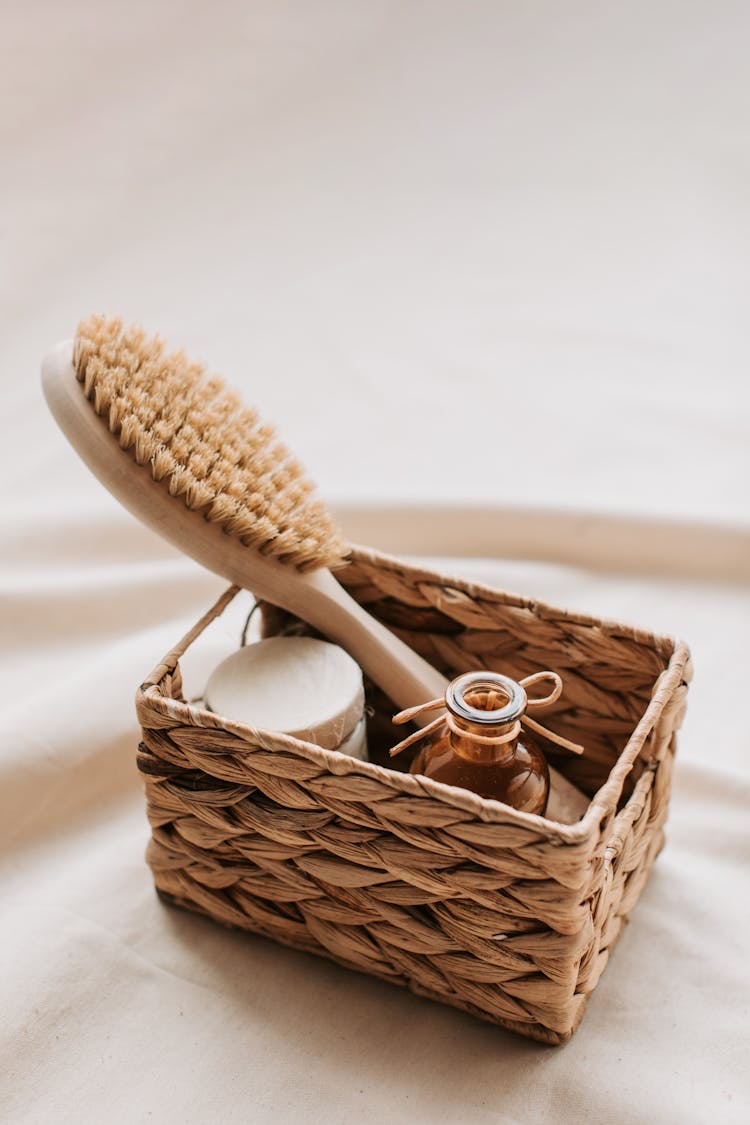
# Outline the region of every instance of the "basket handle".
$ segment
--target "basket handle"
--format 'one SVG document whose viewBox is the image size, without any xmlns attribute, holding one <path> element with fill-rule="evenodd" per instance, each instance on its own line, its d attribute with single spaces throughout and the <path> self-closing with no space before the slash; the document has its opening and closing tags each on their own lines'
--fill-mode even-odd
<svg viewBox="0 0 750 1125">
<path fill-rule="evenodd" d="M 187 649 L 214 619 L 220 615 L 240 590 L 239 586 L 233 585 L 228 588 L 215 603 L 181 639 L 177 644 L 163 659 L 140 685 L 140 690 L 144 691 L 159 684 L 165 676 L 173 674 L 180 658 Z"/>
</svg>

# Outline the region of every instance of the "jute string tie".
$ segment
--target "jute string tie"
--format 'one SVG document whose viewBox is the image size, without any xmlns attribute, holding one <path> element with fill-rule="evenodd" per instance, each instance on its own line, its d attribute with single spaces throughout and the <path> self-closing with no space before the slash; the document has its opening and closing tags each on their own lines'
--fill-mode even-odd
<svg viewBox="0 0 750 1125">
<path fill-rule="evenodd" d="M 549 693 L 542 697 L 527 697 L 526 710 L 507 730 L 494 735 L 481 735 L 472 731 L 471 738 L 479 743 L 489 745 L 500 745 L 515 740 L 521 732 L 522 724 L 556 744 L 571 752 L 579 755 L 583 753 L 583 747 L 546 728 L 527 713 L 529 709 L 541 710 L 554 704 L 562 693 L 563 686 L 561 676 L 550 670 L 543 670 L 528 676 L 518 682 L 525 689 L 543 680 L 551 680 L 553 685 Z M 440 708 L 445 711 L 424 727 L 413 733 L 390 749 L 390 757 L 394 757 L 418 741 L 435 731 L 445 722 L 453 733 L 466 734 L 466 728 L 459 725 L 446 705 L 445 696 L 404 710 L 393 716 L 392 722 L 399 725 L 411 721 L 420 714 Z"/>
</svg>

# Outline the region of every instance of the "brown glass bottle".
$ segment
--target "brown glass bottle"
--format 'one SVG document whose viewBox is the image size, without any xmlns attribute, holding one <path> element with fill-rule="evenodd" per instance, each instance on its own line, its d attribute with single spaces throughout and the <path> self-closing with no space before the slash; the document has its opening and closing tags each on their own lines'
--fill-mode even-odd
<svg viewBox="0 0 750 1125">
<path fill-rule="evenodd" d="M 520 718 L 526 710 L 527 699 L 524 687 L 509 678 L 493 672 L 474 672 L 460 676 L 451 682 L 446 692 L 446 722 L 438 734 L 427 738 L 419 748 L 409 771 L 443 783 L 468 789 L 484 797 L 501 801 L 523 811 L 544 815 L 549 793 L 549 770 L 543 754 L 534 746 L 519 742 Z"/>
</svg>

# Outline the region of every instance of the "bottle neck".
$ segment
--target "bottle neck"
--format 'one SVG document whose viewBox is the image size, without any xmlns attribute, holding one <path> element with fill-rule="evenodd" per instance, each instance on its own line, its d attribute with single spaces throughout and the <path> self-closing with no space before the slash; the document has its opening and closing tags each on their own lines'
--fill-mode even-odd
<svg viewBox="0 0 750 1125">
<path fill-rule="evenodd" d="M 510 762 L 515 755 L 518 742 L 519 731 L 517 722 L 495 725 L 471 722 L 450 712 L 449 721 L 449 737 L 451 747 L 455 754 L 467 761 L 477 764 L 500 765 Z M 515 727 L 515 734 L 510 738 L 502 738 L 512 733 Z"/>
</svg>

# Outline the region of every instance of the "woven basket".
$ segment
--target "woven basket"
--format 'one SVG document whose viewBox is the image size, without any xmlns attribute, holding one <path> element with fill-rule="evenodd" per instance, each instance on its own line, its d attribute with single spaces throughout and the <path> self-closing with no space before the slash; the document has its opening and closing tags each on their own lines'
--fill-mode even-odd
<svg viewBox="0 0 750 1125">
<path fill-rule="evenodd" d="M 232 587 L 142 684 L 136 698 L 143 739 L 139 750 L 152 832 L 148 855 L 158 892 L 169 901 L 400 985 L 546 1043 L 557 1044 L 571 1037 L 663 842 L 677 729 L 684 713 L 690 651 L 673 639 L 564 611 L 357 549 L 339 577 L 355 598 L 437 667 L 449 675 L 484 666 L 518 678 L 548 666 L 562 674 L 565 687 L 549 726 L 586 746 L 580 760 L 548 748 L 550 760 L 592 798 L 583 820 L 567 826 L 437 783 L 227 720 L 183 700 L 179 658 L 238 592 Z M 396 741 L 386 721 L 395 708 L 367 684 L 375 715 L 370 724 L 371 746 Z M 277 632 L 289 619 L 275 610 L 266 616 L 266 632 Z"/>
</svg>

